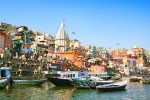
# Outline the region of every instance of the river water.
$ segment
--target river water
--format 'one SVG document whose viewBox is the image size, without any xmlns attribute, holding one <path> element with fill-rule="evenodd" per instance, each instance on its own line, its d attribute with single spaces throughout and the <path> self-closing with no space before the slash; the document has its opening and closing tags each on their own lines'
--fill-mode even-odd
<svg viewBox="0 0 150 100">
<path fill-rule="evenodd" d="M 76 89 L 72 87 L 57 87 L 48 81 L 46 82 L 40 86 L 30 86 L 18 85 L 14 85 L 11 89 L 7 90 L 0 90 L 0 100 L 150 100 L 150 85 L 146 85 L 139 82 L 128 82 L 128 84 L 126 88 L 126 90 L 121 91 L 101 92 L 95 89 Z"/>
</svg>

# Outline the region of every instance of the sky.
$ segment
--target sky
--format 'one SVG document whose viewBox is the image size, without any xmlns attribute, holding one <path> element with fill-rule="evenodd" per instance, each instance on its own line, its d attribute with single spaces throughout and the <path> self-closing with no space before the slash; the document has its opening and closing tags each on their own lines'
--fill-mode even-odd
<svg viewBox="0 0 150 100">
<path fill-rule="evenodd" d="M 4 22 L 18 26 L 24 25 L 29 27 L 28 28 L 37 30 L 41 32 L 48 33 L 55 36 L 56 35 L 62 21 L 65 20 L 65 25 L 69 35 L 70 39 L 76 39 L 80 41 L 82 46 L 87 46 L 89 45 L 99 47 L 103 47 L 113 49 L 119 49 L 124 48 L 129 49 L 134 46 L 143 48 L 150 51 L 150 38 L 149 40 L 150 32 L 150 0 L 1 0 L 0 3 L 1 7 L 0 22 Z M 73 31 L 76 34 L 72 34 Z"/>
</svg>

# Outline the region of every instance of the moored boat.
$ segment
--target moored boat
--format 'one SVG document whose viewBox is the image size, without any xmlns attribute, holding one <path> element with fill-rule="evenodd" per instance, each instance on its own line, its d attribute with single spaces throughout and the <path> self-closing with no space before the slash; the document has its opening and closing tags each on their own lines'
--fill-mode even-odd
<svg viewBox="0 0 150 100">
<path fill-rule="evenodd" d="M 119 80 L 123 77 L 121 76 L 114 76 L 110 79 L 115 80 Z"/>
<path fill-rule="evenodd" d="M 150 78 L 144 78 L 143 80 L 142 78 L 142 83 L 145 84 L 150 84 Z"/>
<path fill-rule="evenodd" d="M 77 78 L 71 79 L 71 83 L 74 87 L 79 88 L 90 88 L 94 89 L 97 87 L 95 86 L 101 85 L 113 83 L 115 82 L 111 80 L 105 80 L 101 79 L 98 77 L 94 77 L 90 76 L 92 77 L 81 78 Z"/>
<path fill-rule="evenodd" d="M 6 88 L 6 87 L 11 85 L 12 84 L 11 73 L 10 69 L 7 67 L 1 67 L 0 70 L 0 88 Z"/>
<path fill-rule="evenodd" d="M 70 81 L 70 79 L 74 78 L 87 77 L 88 77 L 88 73 L 86 72 L 72 71 L 65 71 L 67 72 L 62 71 L 58 71 L 54 73 L 50 73 L 52 74 L 49 76 L 47 76 L 47 79 L 56 86 L 73 86 Z"/>
<path fill-rule="evenodd" d="M 122 81 L 124 82 L 118 82 L 110 84 L 102 85 L 100 85 L 96 87 L 98 90 L 105 91 L 111 91 L 124 90 L 127 84 L 127 81 Z"/>
<path fill-rule="evenodd" d="M 143 77 L 134 76 L 133 75 L 130 79 L 130 82 L 138 82 L 143 79 L 141 78 Z"/>
</svg>

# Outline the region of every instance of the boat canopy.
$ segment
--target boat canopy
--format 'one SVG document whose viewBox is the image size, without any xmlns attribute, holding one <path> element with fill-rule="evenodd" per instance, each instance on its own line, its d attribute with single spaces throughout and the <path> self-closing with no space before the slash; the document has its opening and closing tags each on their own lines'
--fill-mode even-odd
<svg viewBox="0 0 150 100">
<path fill-rule="evenodd" d="M 0 77 L 2 78 L 6 77 L 4 78 L 9 77 L 10 77 L 11 71 L 10 73 L 10 69 L 6 67 L 2 67 L 1 69 L 0 67 Z"/>
</svg>

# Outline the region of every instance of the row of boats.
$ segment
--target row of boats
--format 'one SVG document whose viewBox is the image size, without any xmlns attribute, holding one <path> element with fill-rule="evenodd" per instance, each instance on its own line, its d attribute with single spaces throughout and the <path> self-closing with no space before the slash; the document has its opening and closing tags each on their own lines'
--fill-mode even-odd
<svg viewBox="0 0 150 100">
<path fill-rule="evenodd" d="M 75 88 L 90 89 L 88 88 L 92 89 L 96 89 L 104 91 L 107 90 L 105 91 L 112 90 L 124 90 L 127 84 L 127 81 L 116 82 L 112 80 L 105 80 L 107 79 L 106 77 L 102 78 L 89 75 L 89 73 L 88 72 L 84 72 L 70 71 L 65 72 L 59 71 L 57 73 L 49 74 L 49 76 L 47 76 L 47 79 L 52 83 L 57 86 L 74 86 Z"/>
<path fill-rule="evenodd" d="M 146 75 L 147 76 L 133 76 L 130 78 L 130 82 L 142 82 L 144 84 L 150 84 L 150 76 Z"/>
<path fill-rule="evenodd" d="M 44 83 L 47 79 L 56 86 L 74 86 L 76 88 L 86 88 L 102 90 L 102 91 L 109 90 L 121 90 L 125 89 L 126 85 L 127 85 L 127 81 L 116 82 L 112 80 L 108 80 L 106 79 L 110 79 L 110 77 L 101 77 L 97 75 L 98 76 L 93 76 L 93 73 L 84 72 L 76 71 L 60 71 L 52 72 L 48 74 L 47 75 L 44 71 L 43 74 L 46 74 L 46 78 L 42 79 L 16 79 L 11 78 L 11 71 L 10 69 L 6 67 L 2 67 L 1 69 L 0 67 L 0 88 L 5 88 L 13 83 L 20 84 L 25 84 L 40 85 Z M 118 77 L 117 79 L 119 79 Z"/>
</svg>

